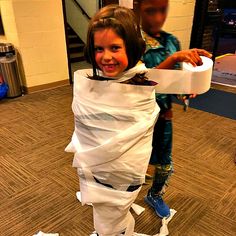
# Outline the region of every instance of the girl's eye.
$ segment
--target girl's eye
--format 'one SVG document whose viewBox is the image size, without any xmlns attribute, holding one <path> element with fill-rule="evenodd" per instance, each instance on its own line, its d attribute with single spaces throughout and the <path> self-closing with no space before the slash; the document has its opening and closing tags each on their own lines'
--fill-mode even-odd
<svg viewBox="0 0 236 236">
<path fill-rule="evenodd" d="M 95 52 L 102 52 L 103 50 L 103 48 L 101 47 L 95 47 Z"/>
<path fill-rule="evenodd" d="M 120 46 L 112 46 L 111 50 L 112 48 L 112 51 L 118 51 L 120 48 Z"/>
</svg>

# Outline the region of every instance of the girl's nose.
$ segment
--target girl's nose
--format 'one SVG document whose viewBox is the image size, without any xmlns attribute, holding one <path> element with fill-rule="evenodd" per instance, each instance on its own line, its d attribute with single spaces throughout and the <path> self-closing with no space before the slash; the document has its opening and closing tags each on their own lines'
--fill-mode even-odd
<svg viewBox="0 0 236 236">
<path fill-rule="evenodd" d="M 107 60 L 111 60 L 112 58 L 112 56 L 110 52 L 108 51 L 110 50 L 105 50 L 103 55 L 103 59 L 107 61 Z"/>
</svg>

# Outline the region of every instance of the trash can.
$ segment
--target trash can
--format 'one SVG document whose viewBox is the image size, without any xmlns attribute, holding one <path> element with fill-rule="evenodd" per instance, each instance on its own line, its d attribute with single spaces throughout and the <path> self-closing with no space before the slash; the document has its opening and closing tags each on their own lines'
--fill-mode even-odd
<svg viewBox="0 0 236 236">
<path fill-rule="evenodd" d="M 17 97 L 22 95 L 22 91 L 21 86 L 17 61 L 15 50 L 13 45 L 8 43 L 6 44 L 1 42 L 0 47 L 0 72 L 4 80 L 4 81 L 8 86 L 8 88 L 7 97 L 12 98 Z"/>
</svg>

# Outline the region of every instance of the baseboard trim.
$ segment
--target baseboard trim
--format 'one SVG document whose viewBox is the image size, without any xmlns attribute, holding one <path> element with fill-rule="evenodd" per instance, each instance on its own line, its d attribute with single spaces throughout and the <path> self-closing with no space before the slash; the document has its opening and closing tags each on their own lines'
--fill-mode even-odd
<svg viewBox="0 0 236 236">
<path fill-rule="evenodd" d="M 236 94 L 236 88 L 234 87 L 227 86 L 219 84 L 213 83 L 211 83 L 211 88 L 224 91 L 226 92 L 230 92 Z"/>
<path fill-rule="evenodd" d="M 40 91 L 52 89 L 57 87 L 61 87 L 66 85 L 70 85 L 70 83 L 68 79 L 67 80 L 59 81 L 46 84 L 40 85 L 29 87 L 23 86 L 24 93 L 27 94 L 28 94 Z"/>
</svg>

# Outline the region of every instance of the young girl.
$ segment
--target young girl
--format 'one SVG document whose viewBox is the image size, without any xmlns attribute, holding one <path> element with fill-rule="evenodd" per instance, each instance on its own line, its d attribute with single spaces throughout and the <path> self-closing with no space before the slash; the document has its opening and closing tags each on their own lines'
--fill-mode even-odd
<svg viewBox="0 0 236 236">
<path fill-rule="evenodd" d="M 151 147 L 153 127 L 160 109 L 155 101 L 155 93 L 153 84 L 145 78 L 143 71 L 143 65 L 137 65 L 145 48 L 144 43 L 141 37 L 139 27 L 131 10 L 121 7 L 110 5 L 100 10 L 91 21 L 89 26 L 85 54 L 87 59 L 92 65 L 92 69 L 76 71 L 74 77 L 74 96 L 72 106 L 75 118 L 75 129 L 71 141 L 66 150 L 74 153 L 73 167 L 77 167 L 80 183 L 80 187 L 82 204 L 92 204 L 93 210 L 94 227 L 96 231 L 93 235 L 105 236 L 134 235 L 144 235 L 134 233 L 134 219 L 129 211 L 140 190 L 143 183 L 151 152 Z"/>
</svg>

